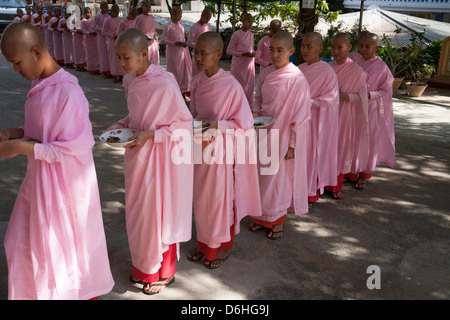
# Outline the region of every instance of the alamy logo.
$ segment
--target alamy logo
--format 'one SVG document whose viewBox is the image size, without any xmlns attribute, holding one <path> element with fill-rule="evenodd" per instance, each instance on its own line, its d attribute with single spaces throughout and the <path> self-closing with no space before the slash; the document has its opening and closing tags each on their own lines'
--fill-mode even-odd
<svg viewBox="0 0 450 320">
<path fill-rule="evenodd" d="M 368 277 L 366 284 L 368 289 L 372 290 L 375 289 L 381 289 L 381 271 L 378 265 L 370 265 L 367 269 L 366 273 L 372 275 Z"/>
</svg>

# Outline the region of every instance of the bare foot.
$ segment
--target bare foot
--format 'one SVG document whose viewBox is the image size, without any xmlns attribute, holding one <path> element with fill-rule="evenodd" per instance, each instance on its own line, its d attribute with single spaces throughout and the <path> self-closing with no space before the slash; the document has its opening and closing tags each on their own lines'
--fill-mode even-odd
<svg viewBox="0 0 450 320">
<path fill-rule="evenodd" d="M 172 277 L 166 278 L 161 278 L 159 281 L 151 283 L 145 283 L 142 289 L 142 292 L 148 295 L 158 294 L 158 293 L 162 292 L 164 288 L 165 288 L 171 284 L 175 281 L 175 277 L 173 275 Z"/>
<path fill-rule="evenodd" d="M 187 256 L 188 260 L 195 262 L 196 262 L 203 258 L 204 254 L 200 253 L 202 252 L 197 251 L 197 248 L 195 248 L 191 250 Z"/>
<path fill-rule="evenodd" d="M 284 226 L 283 224 L 278 224 L 273 226 L 272 230 L 269 231 L 267 235 L 268 238 L 274 240 L 281 238 L 283 234 Z"/>
<path fill-rule="evenodd" d="M 229 254 L 229 251 L 227 250 L 218 250 L 218 251 L 214 260 L 213 261 L 205 260 L 205 266 L 206 268 L 213 269 L 217 268 L 222 265 L 224 261 L 228 258 Z"/>
</svg>

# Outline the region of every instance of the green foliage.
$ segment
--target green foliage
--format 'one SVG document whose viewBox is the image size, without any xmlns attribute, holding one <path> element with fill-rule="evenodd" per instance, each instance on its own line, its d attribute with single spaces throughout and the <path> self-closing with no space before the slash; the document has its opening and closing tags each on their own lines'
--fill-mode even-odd
<svg viewBox="0 0 450 320">
<path fill-rule="evenodd" d="M 409 43 L 405 46 L 393 45 L 386 35 L 383 35 L 382 39 L 384 43 L 384 46 L 379 48 L 377 54 L 389 67 L 394 77 L 402 77 L 416 81 L 425 81 L 430 78 L 437 68 L 439 61 L 439 57 L 442 44 L 442 40 L 433 41 L 427 45 L 424 40 L 422 33 L 413 32 Z M 402 28 L 398 28 L 395 34 L 400 34 Z M 395 35 L 393 40 L 399 42 Z"/>
</svg>

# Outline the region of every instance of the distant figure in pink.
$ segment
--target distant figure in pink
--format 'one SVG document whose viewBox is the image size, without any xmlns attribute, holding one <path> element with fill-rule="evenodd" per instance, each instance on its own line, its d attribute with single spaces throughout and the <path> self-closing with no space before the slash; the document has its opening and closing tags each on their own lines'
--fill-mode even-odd
<svg viewBox="0 0 450 320">
<path fill-rule="evenodd" d="M 192 64 L 184 33 L 184 28 L 180 21 L 181 20 L 182 12 L 181 8 L 177 6 L 172 8 L 171 19 L 164 27 L 161 39 L 161 42 L 166 45 L 166 59 L 167 71 L 171 72 L 175 77 L 183 95 L 186 95 L 190 90 L 190 84 L 192 76 Z"/>
<path fill-rule="evenodd" d="M 51 30 L 53 39 L 54 57 L 55 61 L 60 64 L 64 64 L 64 54 L 62 40 L 62 32 L 61 32 L 57 30 L 59 22 L 59 21 L 62 17 L 62 12 L 61 8 L 55 6 L 54 11 L 54 17 L 52 17 L 49 21 L 48 26 L 48 30 Z"/>
<path fill-rule="evenodd" d="M 108 51 L 106 41 L 106 37 L 103 32 L 103 28 L 105 20 L 110 16 L 107 12 L 108 10 L 108 3 L 105 1 L 100 1 L 100 12 L 93 17 L 94 24 L 93 29 L 96 33 L 97 45 L 98 49 L 98 54 L 100 66 L 100 72 L 104 78 L 111 78 L 110 69 Z"/>
<path fill-rule="evenodd" d="M 232 55 L 231 70 L 231 74 L 236 78 L 243 88 L 250 106 L 253 104 L 255 85 L 255 63 L 254 40 L 254 36 L 250 29 L 253 23 L 253 18 L 251 14 L 246 13 L 242 15 L 242 24 L 241 28 L 233 33 L 227 48 L 227 54 Z"/>
<path fill-rule="evenodd" d="M 118 27 L 117 33 L 118 35 L 124 31 L 134 27 L 135 20 L 137 16 L 137 10 L 134 6 L 133 8 L 131 8 L 128 14 L 120 23 Z"/>
<path fill-rule="evenodd" d="M 211 31 L 211 27 L 208 23 L 212 16 L 211 8 L 205 7 L 202 12 L 199 20 L 194 24 L 190 28 L 188 34 L 188 38 L 187 40 L 188 46 L 192 51 L 195 47 L 196 41 L 201 34 Z M 192 55 L 192 77 L 200 72 L 197 67 L 194 57 Z"/>
<path fill-rule="evenodd" d="M 95 75 L 100 72 L 100 66 L 98 50 L 96 32 L 94 29 L 94 23 L 91 17 L 91 10 L 89 7 L 85 7 L 83 11 L 85 17 L 81 21 L 81 25 L 80 27 L 83 33 L 84 37 L 84 48 L 86 61 L 87 65 L 87 69 L 89 73 Z"/>
<path fill-rule="evenodd" d="M 54 57 L 53 44 L 53 36 L 52 31 L 48 29 L 48 24 L 50 20 L 53 16 L 53 7 L 51 4 L 47 4 L 49 5 L 46 5 L 46 10 L 47 12 L 43 14 L 42 18 L 42 22 L 41 24 L 43 28 L 45 31 L 45 42 L 49 52 L 52 57 Z"/>
<path fill-rule="evenodd" d="M 8 268 L 8 298 L 16 300 L 81 300 L 94 299 L 111 291 L 114 285 L 109 263 L 96 173 L 92 151 L 95 142 L 92 133 L 92 127 L 89 117 L 89 104 L 76 78 L 58 65 L 48 53 L 40 31 L 30 24 L 21 22 L 8 25 L 4 32 L 1 41 L 1 50 L 7 61 L 13 62 L 15 71 L 32 82 L 25 106 L 25 118 L 23 127 L 0 130 L 0 157 L 11 158 L 17 155 L 26 155 L 28 162 L 27 171 L 16 200 L 7 228 L 4 244 Z M 20 60 L 20 66 L 15 64 Z"/>
<path fill-rule="evenodd" d="M 156 31 L 155 20 L 154 16 L 150 14 L 151 9 L 151 5 L 149 0 L 143 0 L 141 3 L 141 7 L 143 12 L 136 17 L 135 22 L 135 28 L 140 30 L 147 36 L 148 42 L 148 56 L 150 63 L 156 66 L 160 66 L 159 56 L 159 52 L 158 35 Z"/>
<path fill-rule="evenodd" d="M 74 69 L 74 59 L 73 55 L 74 55 L 73 45 L 72 34 L 71 30 L 67 26 L 67 19 L 69 19 L 71 15 L 71 12 L 67 12 L 65 8 L 63 11 L 64 15 L 60 20 L 58 24 L 57 30 L 62 33 L 63 57 L 64 55 L 64 65 L 69 69 Z"/>
<path fill-rule="evenodd" d="M 124 71 L 121 66 L 116 53 L 115 46 L 115 42 L 118 35 L 118 27 L 122 20 L 119 16 L 119 7 L 117 4 L 113 4 L 110 11 L 110 15 L 105 21 L 102 30 L 103 33 L 106 38 L 106 44 L 107 44 L 110 72 L 114 82 L 119 82 L 123 79 Z"/>
<path fill-rule="evenodd" d="M 272 64 L 270 57 L 270 43 L 273 35 L 281 30 L 281 21 L 276 19 L 272 20 L 269 26 L 269 34 L 260 39 L 256 52 L 255 59 L 255 63 L 259 64 L 260 68 L 260 72 L 265 68 Z"/>
</svg>

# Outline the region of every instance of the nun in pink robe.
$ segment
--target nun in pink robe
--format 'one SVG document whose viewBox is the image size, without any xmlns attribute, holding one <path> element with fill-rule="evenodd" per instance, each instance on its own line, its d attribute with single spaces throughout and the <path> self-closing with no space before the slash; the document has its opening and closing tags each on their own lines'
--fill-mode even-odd
<svg viewBox="0 0 450 320">
<path fill-rule="evenodd" d="M 39 13 L 35 13 L 32 15 L 31 24 L 40 30 L 43 37 L 45 40 L 45 30 L 43 26 L 42 25 L 42 21 L 43 15 L 40 15 Z"/>
<path fill-rule="evenodd" d="M 72 30 L 71 28 L 72 34 L 72 41 L 74 53 L 74 62 L 75 66 L 79 68 L 83 68 L 87 66 L 86 62 L 86 58 L 84 46 L 84 35 L 82 32 L 81 28 L 73 28 Z M 73 22 L 76 22 L 74 18 Z"/>
<path fill-rule="evenodd" d="M 336 186 L 325 188 L 333 192 L 338 192 L 342 190 L 343 178 L 345 174 L 363 171 L 367 166 L 369 154 L 369 131 L 366 74 L 352 59 L 348 58 L 344 63 L 339 64 L 334 60 L 329 63 L 337 75 L 339 86 L 339 91 L 349 95 L 349 101 L 340 101 L 339 105 L 338 164 L 338 181 Z"/>
<path fill-rule="evenodd" d="M 117 33 L 119 25 L 123 19 L 118 16 L 116 17 L 109 16 L 105 21 L 102 30 L 105 37 L 108 51 L 107 50 L 109 61 L 110 73 L 112 77 L 122 77 L 125 73 L 121 66 L 116 53 L 115 46 L 115 42 L 116 42 L 115 38 L 119 34 Z"/>
<path fill-rule="evenodd" d="M 110 66 L 109 61 L 108 50 L 106 40 L 106 36 L 103 31 L 103 27 L 105 20 L 111 16 L 107 13 L 100 12 L 93 17 L 94 25 L 93 30 L 98 33 L 96 39 L 97 43 L 100 67 L 100 73 L 107 76 L 110 75 Z"/>
<path fill-rule="evenodd" d="M 182 93 L 186 93 L 190 91 L 190 84 L 192 76 L 192 63 L 188 47 L 178 46 L 174 44 L 177 42 L 186 42 L 184 32 L 184 28 L 181 22 L 175 23 L 173 21 L 169 21 L 164 27 L 161 39 L 161 43 L 166 44 L 166 59 L 167 71 L 171 72 L 175 77 Z"/>
<path fill-rule="evenodd" d="M 136 17 L 135 22 L 135 28 L 140 30 L 148 37 L 157 37 L 157 35 L 154 16 L 150 14 L 146 14 L 142 13 Z M 148 54 L 150 63 L 158 66 L 160 65 L 159 58 L 159 46 L 157 38 L 153 38 L 148 40 Z"/>
<path fill-rule="evenodd" d="M 121 22 L 120 22 L 118 27 L 117 34 L 119 34 L 128 29 L 133 28 L 134 28 L 134 23 L 135 23 L 134 19 L 129 19 L 128 17 L 124 17 L 126 18 L 123 18 Z"/>
<path fill-rule="evenodd" d="M 45 37 L 44 37 L 46 45 L 51 56 L 54 57 L 53 34 L 52 30 L 49 29 L 49 21 L 53 16 L 53 14 L 49 13 L 44 13 L 42 16 L 42 22 L 41 24 L 45 31 Z"/>
<path fill-rule="evenodd" d="M 309 125 L 311 102 L 308 82 L 297 66 L 290 63 L 286 66 L 277 70 L 273 64 L 266 68 L 260 73 L 254 103 L 251 110 L 265 116 L 271 116 L 276 118 L 275 122 L 267 128 L 258 129 L 259 133 L 259 154 L 271 155 L 275 152 L 272 146 L 278 149 L 278 167 L 272 163 L 264 164 L 260 163 L 259 183 L 261 195 L 262 217 L 251 218 L 255 223 L 267 227 L 271 224 L 278 224 L 283 222 L 288 210 L 293 211 L 296 215 L 308 213 L 307 158 L 307 139 L 309 132 Z M 294 148 L 295 158 L 284 160 L 289 147 Z M 261 134 L 267 131 L 266 137 Z M 261 150 L 262 146 L 266 150 Z"/>
<path fill-rule="evenodd" d="M 68 66 L 73 66 L 74 62 L 73 54 L 74 54 L 72 38 L 72 33 L 66 27 L 67 22 L 66 18 L 61 18 L 58 24 L 58 26 L 57 30 L 62 33 L 63 57 L 64 55 L 64 64 Z"/>
<path fill-rule="evenodd" d="M 258 43 L 258 45 L 255 57 L 255 63 L 259 64 L 260 68 L 260 72 L 265 68 L 267 68 L 272 62 L 270 56 L 270 43 L 272 39 L 273 38 L 269 35 L 265 35 Z"/>
<path fill-rule="evenodd" d="M 195 48 L 195 44 L 199 36 L 204 33 L 207 32 L 211 31 L 211 26 L 207 23 L 201 24 L 198 22 L 194 23 L 189 29 L 187 42 L 189 48 Z M 200 72 L 197 67 L 197 64 L 195 63 L 193 55 L 192 56 L 191 62 L 192 66 L 192 77 L 199 73 Z"/>
<path fill-rule="evenodd" d="M 83 33 L 84 37 L 83 39 L 85 55 L 87 66 L 87 70 L 92 73 L 96 73 L 100 72 L 100 66 L 99 53 L 97 43 L 97 39 L 96 35 L 90 34 L 97 31 L 94 30 L 94 23 L 92 19 L 82 18 L 80 27 Z"/>
<path fill-rule="evenodd" d="M 227 47 L 227 54 L 232 55 L 231 70 L 231 74 L 236 78 L 243 88 L 248 101 L 249 105 L 253 104 L 255 85 L 255 58 L 253 57 L 242 56 L 242 53 L 250 52 L 254 52 L 254 34 L 249 30 L 245 32 L 240 29 L 234 32 Z"/>
<path fill-rule="evenodd" d="M 64 53 L 62 41 L 62 32 L 58 31 L 58 24 L 61 17 L 54 17 L 49 20 L 48 27 L 48 29 L 52 31 L 53 42 L 54 58 L 55 59 L 57 63 L 64 63 Z"/>
<path fill-rule="evenodd" d="M 172 74 L 151 64 L 146 72 L 137 78 L 135 74 L 126 74 L 123 80 L 126 94 L 129 113 L 125 118 L 119 121 L 126 127 L 141 130 L 155 130 L 154 140 L 148 140 L 142 149 L 135 151 L 126 148 L 124 159 L 125 163 L 125 201 L 126 223 L 134 276 L 146 282 L 141 275 L 149 276 L 159 272 L 163 259 L 163 254 L 168 251 L 170 246 L 175 244 L 179 252 L 179 243 L 187 241 L 191 238 L 192 221 L 193 171 L 192 148 L 192 118 Z M 179 146 L 187 159 L 176 160 L 173 155 Z M 178 141 L 182 135 L 183 142 Z"/>
<path fill-rule="evenodd" d="M 233 237 L 240 232 L 240 222 L 242 218 L 248 215 L 260 216 L 261 212 L 256 155 L 256 151 L 251 148 L 251 142 L 255 137 L 253 116 L 242 88 L 235 78 L 220 68 L 217 73 L 209 77 L 203 71 L 193 78 L 191 85 L 190 105 L 192 114 L 195 118 L 213 120 L 218 120 L 218 129 L 215 133 L 213 142 L 207 146 L 194 145 L 195 158 L 194 195 L 194 211 L 198 245 L 198 250 L 210 261 L 214 260 L 218 249 L 225 250 L 231 250 Z M 244 138 L 242 133 L 246 133 L 248 139 L 238 144 L 237 140 Z M 237 148 L 238 145 L 246 148 Z"/>
<path fill-rule="evenodd" d="M 367 90 L 370 94 L 368 101 L 369 135 L 370 137 L 370 153 L 367 167 L 363 172 L 368 173 L 375 171 L 376 166 L 383 162 L 387 163 L 392 168 L 396 168 L 395 141 L 394 118 L 392 96 L 392 87 L 393 77 L 391 72 L 384 61 L 380 57 L 376 57 L 369 60 L 359 60 L 358 65 L 367 73 Z"/>
<path fill-rule="evenodd" d="M 89 119 L 89 105 L 75 77 L 61 68 L 53 75 L 41 81 L 37 80 L 33 81 L 25 105 L 24 138 L 38 140 L 34 147 L 35 158 L 28 157 L 27 173 L 21 186 L 8 226 L 4 243 L 8 265 L 9 289 L 9 299 L 57 299 L 68 300 L 89 299 L 108 293 L 114 285 L 109 263 L 94 161 L 92 153 L 94 142 L 91 123 Z"/>
<path fill-rule="evenodd" d="M 311 119 L 309 129 L 307 153 L 308 157 L 308 196 L 313 200 L 317 200 L 319 194 L 323 193 L 324 187 L 337 185 L 338 144 L 339 90 L 337 78 L 335 73 L 328 63 L 321 61 L 310 64 L 306 62 L 300 65 L 299 68 L 307 79 L 309 85 L 311 100 Z"/>
</svg>

